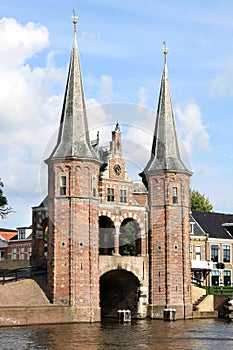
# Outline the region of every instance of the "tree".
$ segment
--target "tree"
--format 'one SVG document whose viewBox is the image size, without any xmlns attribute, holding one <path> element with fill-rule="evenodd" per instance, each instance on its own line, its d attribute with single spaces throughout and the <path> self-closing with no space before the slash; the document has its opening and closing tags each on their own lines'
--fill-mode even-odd
<svg viewBox="0 0 233 350">
<path fill-rule="evenodd" d="M 3 194 L 3 189 L 4 185 L 0 177 L 0 216 L 2 219 L 6 218 L 7 214 L 10 214 L 8 213 L 12 212 L 12 208 L 8 206 L 8 202 L 6 197 Z"/>
<path fill-rule="evenodd" d="M 200 211 L 211 212 L 213 208 L 213 207 L 208 198 L 205 197 L 204 194 L 200 194 L 199 192 L 195 190 L 191 190 L 190 195 L 191 205 L 191 209 L 193 210 Z"/>
</svg>

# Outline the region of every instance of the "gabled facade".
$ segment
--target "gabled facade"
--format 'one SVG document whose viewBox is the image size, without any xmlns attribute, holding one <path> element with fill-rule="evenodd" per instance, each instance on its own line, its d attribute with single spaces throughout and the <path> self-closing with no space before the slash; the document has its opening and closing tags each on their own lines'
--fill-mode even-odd
<svg viewBox="0 0 233 350">
<path fill-rule="evenodd" d="M 193 221 L 194 230 L 191 234 L 191 250 L 192 266 L 195 277 L 200 279 L 205 284 L 208 286 L 231 286 L 233 282 L 233 214 L 227 214 L 211 212 L 203 212 L 193 211 L 191 217 L 191 224 Z M 199 269 L 196 268 L 199 263 Z"/>
</svg>

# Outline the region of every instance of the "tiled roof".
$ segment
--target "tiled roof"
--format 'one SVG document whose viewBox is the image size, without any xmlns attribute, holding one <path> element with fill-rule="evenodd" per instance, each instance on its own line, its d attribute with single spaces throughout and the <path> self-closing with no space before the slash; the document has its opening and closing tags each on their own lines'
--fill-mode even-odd
<svg viewBox="0 0 233 350">
<path fill-rule="evenodd" d="M 222 225 L 226 224 L 231 224 L 233 225 L 233 214 L 226 214 L 222 213 L 208 212 L 192 211 L 192 215 L 193 217 L 205 232 L 206 233 L 208 234 L 210 238 L 227 239 L 233 239 L 233 226 L 228 227 Z"/>
<path fill-rule="evenodd" d="M 0 234 L 3 239 L 8 240 L 14 237 L 18 234 L 18 231 L 16 230 L 10 229 L 0 228 Z"/>
<path fill-rule="evenodd" d="M 194 228 L 194 230 L 193 235 L 196 236 L 206 236 L 206 235 L 205 231 L 201 228 L 200 224 L 196 221 L 192 215 L 190 215 L 190 223 L 194 222 L 195 223 Z"/>
</svg>

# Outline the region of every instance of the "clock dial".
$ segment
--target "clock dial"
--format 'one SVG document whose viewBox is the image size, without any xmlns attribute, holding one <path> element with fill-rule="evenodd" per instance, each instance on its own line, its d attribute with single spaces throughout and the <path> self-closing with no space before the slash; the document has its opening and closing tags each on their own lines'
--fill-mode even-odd
<svg viewBox="0 0 233 350">
<path fill-rule="evenodd" d="M 118 165 L 115 165 L 113 169 L 115 174 L 119 176 L 121 173 L 121 169 L 120 165 L 116 164 Z"/>
</svg>

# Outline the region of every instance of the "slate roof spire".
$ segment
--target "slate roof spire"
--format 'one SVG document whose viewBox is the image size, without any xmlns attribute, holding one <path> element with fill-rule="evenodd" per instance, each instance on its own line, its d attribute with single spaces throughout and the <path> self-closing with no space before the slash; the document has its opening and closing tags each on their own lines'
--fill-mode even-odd
<svg viewBox="0 0 233 350">
<path fill-rule="evenodd" d="M 68 75 L 64 99 L 57 144 L 50 157 L 50 158 L 90 158 L 98 159 L 98 157 L 91 145 L 88 128 L 87 117 L 81 70 L 76 34 L 77 17 L 74 10 L 73 22 L 74 26 L 74 40 L 71 55 Z"/>
<path fill-rule="evenodd" d="M 151 157 L 142 175 L 146 173 L 160 170 L 171 171 L 184 172 L 189 172 L 189 171 L 184 164 L 181 159 L 177 138 L 177 136 L 174 119 L 172 103 L 170 94 L 169 77 L 168 78 L 167 59 L 168 50 L 165 42 L 163 42 L 164 46 L 164 68 L 162 77 L 157 113 L 155 128 L 154 132 L 152 148 L 151 153 Z"/>
</svg>

